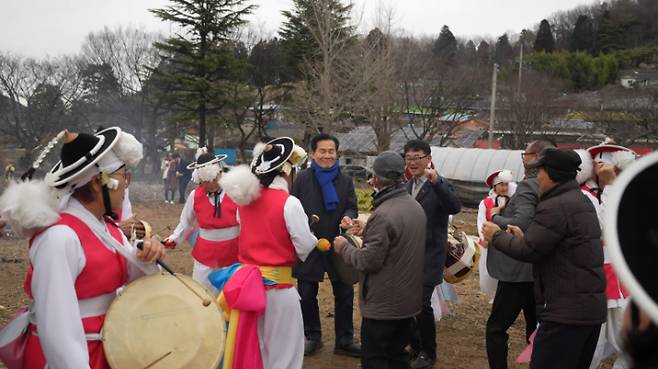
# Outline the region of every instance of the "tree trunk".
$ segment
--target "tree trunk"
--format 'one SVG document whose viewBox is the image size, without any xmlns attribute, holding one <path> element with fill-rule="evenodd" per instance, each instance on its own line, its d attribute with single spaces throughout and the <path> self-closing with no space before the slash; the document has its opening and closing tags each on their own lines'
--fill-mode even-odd
<svg viewBox="0 0 658 369">
<path fill-rule="evenodd" d="M 204 101 L 202 100 L 199 105 L 199 136 L 198 147 L 202 147 L 207 145 L 206 124 L 206 106 Z"/>
</svg>

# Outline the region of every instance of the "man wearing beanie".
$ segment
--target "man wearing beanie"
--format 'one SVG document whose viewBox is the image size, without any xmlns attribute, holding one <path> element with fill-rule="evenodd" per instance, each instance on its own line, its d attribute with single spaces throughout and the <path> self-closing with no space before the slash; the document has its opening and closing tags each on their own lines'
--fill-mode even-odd
<svg viewBox="0 0 658 369">
<path fill-rule="evenodd" d="M 334 241 L 334 250 L 348 264 L 360 271 L 360 285 L 359 299 L 362 317 L 361 332 L 362 353 L 361 358 L 362 368 L 409 368 L 409 358 L 404 349 L 411 337 L 411 324 L 413 317 L 420 313 L 422 305 L 423 261 L 425 250 L 425 235 L 426 217 L 421 205 L 408 194 L 402 183 L 405 166 L 404 160 L 400 154 L 388 150 L 378 156 L 373 165 L 374 176 L 372 182 L 375 192 L 373 199 L 374 210 L 363 232 L 363 248 L 357 248 L 351 245 L 340 235 Z"/>
<path fill-rule="evenodd" d="M 508 225 L 508 232 L 504 232 L 492 222 L 485 223 L 484 234 L 490 246 L 518 260 L 532 263 L 539 319 L 540 323 L 534 343 L 530 369 L 568 368 L 579 369 L 589 368 L 602 324 L 606 316 L 605 277 L 598 219 L 593 204 L 582 193 L 575 179 L 581 161 L 579 156 L 572 150 L 549 148 L 541 152 L 539 160 L 530 166 L 539 168 L 537 177 L 541 196 L 534 219 L 525 232 L 513 225 Z"/>
</svg>

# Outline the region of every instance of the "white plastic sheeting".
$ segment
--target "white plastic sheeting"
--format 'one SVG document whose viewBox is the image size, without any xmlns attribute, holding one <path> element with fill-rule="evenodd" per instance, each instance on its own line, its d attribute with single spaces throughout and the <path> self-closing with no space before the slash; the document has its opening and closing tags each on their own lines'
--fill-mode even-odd
<svg viewBox="0 0 658 369">
<path fill-rule="evenodd" d="M 485 183 L 486 177 L 495 170 L 510 169 L 516 181 L 520 181 L 524 175 L 524 169 L 522 161 L 521 150 L 498 150 L 463 148 L 432 147 L 432 159 L 438 173 L 443 177 L 448 179 L 455 189 L 464 206 L 471 207 L 476 207 L 485 196 L 489 190 Z"/>
</svg>

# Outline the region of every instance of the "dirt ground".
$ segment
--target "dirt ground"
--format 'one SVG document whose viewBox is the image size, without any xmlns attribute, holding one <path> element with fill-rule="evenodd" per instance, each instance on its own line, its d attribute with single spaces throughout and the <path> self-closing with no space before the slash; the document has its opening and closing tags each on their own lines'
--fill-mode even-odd
<svg viewBox="0 0 658 369">
<path fill-rule="evenodd" d="M 490 309 L 488 301 L 479 291 L 477 274 L 473 274 L 463 282 L 455 286 L 462 301 L 450 306 L 450 313 L 438 323 L 437 335 L 439 358 L 435 368 L 446 369 L 486 369 L 487 363 L 484 339 L 485 325 Z M 14 314 L 16 310 L 28 302 L 22 288 L 24 276 L 28 266 L 27 248 L 25 240 L 1 240 L 0 245 L 0 326 L 4 325 Z M 360 367 L 358 359 L 333 355 L 334 334 L 333 329 L 333 299 L 330 282 L 325 281 L 321 286 L 319 296 L 323 330 L 324 346 L 317 355 L 305 359 L 304 368 L 311 369 L 348 369 Z M 134 204 L 134 211 L 141 218 L 151 223 L 154 231 L 164 237 L 176 226 L 182 206 L 178 204 L 166 205 L 159 201 L 152 200 Z M 510 348 L 509 352 L 510 368 L 523 368 L 528 366 L 511 363 L 525 346 L 522 316 L 509 331 Z M 175 270 L 191 275 L 192 260 L 186 245 L 169 253 L 165 259 Z M 475 212 L 467 210 L 456 217 L 455 225 L 470 234 L 474 234 Z M 356 300 L 354 317 L 355 337 L 359 338 L 360 317 Z M 5 368 L 1 363 L 0 368 Z M 607 365 L 603 368 L 611 368 Z"/>
</svg>

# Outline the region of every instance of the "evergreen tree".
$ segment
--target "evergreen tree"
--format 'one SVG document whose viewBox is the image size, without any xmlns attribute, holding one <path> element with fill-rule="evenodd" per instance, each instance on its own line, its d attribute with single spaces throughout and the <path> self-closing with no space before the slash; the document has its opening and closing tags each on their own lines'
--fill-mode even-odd
<svg viewBox="0 0 658 369">
<path fill-rule="evenodd" d="M 442 28 L 439 36 L 433 45 L 432 52 L 435 58 L 439 63 L 447 65 L 453 65 L 457 54 L 458 48 L 457 41 L 453 34 L 447 25 L 444 25 Z"/>
<path fill-rule="evenodd" d="M 551 27 L 548 21 L 545 19 L 541 21 L 534 45 L 534 50 L 538 52 L 542 51 L 544 52 L 551 53 L 555 51 L 555 39 L 551 30 Z"/>
<path fill-rule="evenodd" d="M 164 61 L 163 68 L 154 69 L 155 76 L 172 87 L 172 103 L 178 111 L 196 116 L 198 120 L 199 147 L 213 142 L 206 135 L 208 115 L 216 112 L 224 100 L 225 91 L 221 81 L 233 72 L 228 70 L 236 65 L 236 55 L 234 46 L 229 39 L 239 27 L 247 22 L 244 17 L 250 13 L 254 7 L 245 5 L 246 0 L 170 0 L 170 5 L 163 8 L 149 10 L 162 20 L 174 23 L 181 31 L 164 42 L 156 42 L 155 45 L 159 50 Z"/>
<path fill-rule="evenodd" d="M 477 50 L 475 45 L 473 41 L 469 40 L 460 50 L 460 60 L 467 64 L 472 65 L 477 62 Z"/>
<path fill-rule="evenodd" d="M 520 32 L 519 38 L 519 42 L 518 46 L 523 45 L 524 50 L 527 52 L 531 51 L 533 47 L 535 40 L 536 36 L 534 32 L 532 30 L 524 29 Z"/>
<path fill-rule="evenodd" d="M 498 38 L 495 48 L 494 56 L 494 60 L 497 64 L 502 65 L 510 64 L 514 56 L 514 51 L 509 41 L 507 34 L 505 34 Z"/>
<path fill-rule="evenodd" d="M 593 51 L 594 43 L 594 33 L 592 23 L 589 17 L 585 15 L 580 15 L 577 20 L 572 34 L 571 44 L 570 50 L 574 52 L 580 51 L 591 52 Z"/>
<path fill-rule="evenodd" d="M 491 62 L 491 54 L 490 45 L 485 41 L 481 41 L 478 47 L 477 52 L 477 61 L 479 65 L 484 66 L 489 65 Z"/>
<path fill-rule="evenodd" d="M 609 10 L 605 10 L 599 22 L 596 38 L 596 51 L 600 53 L 607 53 L 621 48 L 620 41 L 623 36 L 624 30 L 622 26 L 613 18 L 611 13 Z"/>
<path fill-rule="evenodd" d="M 318 22 L 321 21 L 326 24 L 330 24 L 332 38 L 345 39 L 354 37 L 354 27 L 349 24 L 350 14 L 352 8 L 351 4 L 344 5 L 341 0 L 293 0 L 293 9 L 281 12 L 286 19 L 282 25 L 279 33 L 287 67 L 287 73 L 282 77 L 286 81 L 301 79 L 303 62 L 318 58 L 320 53 L 317 37 L 312 31 L 318 29 Z"/>
</svg>

